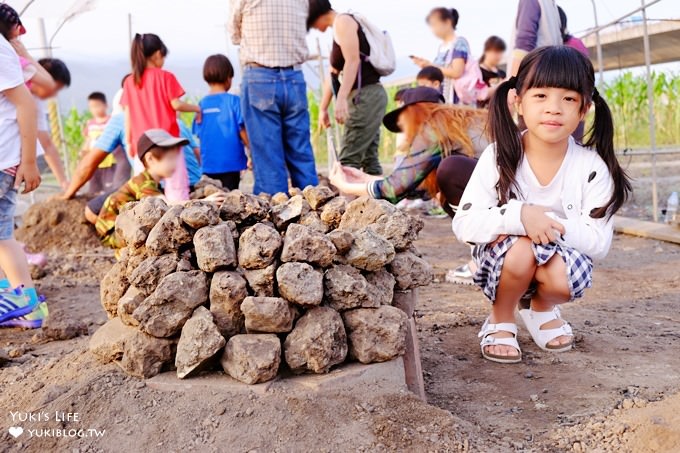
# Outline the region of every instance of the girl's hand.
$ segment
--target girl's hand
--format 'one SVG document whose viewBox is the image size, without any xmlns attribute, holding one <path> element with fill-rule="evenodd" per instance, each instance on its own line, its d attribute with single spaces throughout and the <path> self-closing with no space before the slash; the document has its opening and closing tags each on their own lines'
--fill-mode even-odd
<svg viewBox="0 0 680 453">
<path fill-rule="evenodd" d="M 319 112 L 319 116 L 318 123 L 319 130 L 323 130 L 329 128 L 331 124 L 329 114 L 327 109 L 325 110 L 321 109 Z"/>
<path fill-rule="evenodd" d="M 225 199 L 225 193 L 223 192 L 216 192 L 204 198 L 204 201 L 213 202 L 219 204 L 223 203 Z"/>
<path fill-rule="evenodd" d="M 329 177 L 330 183 L 334 186 L 340 191 L 343 192 L 347 182 L 347 178 L 342 166 L 339 162 L 335 162 L 330 172 Z"/>
<path fill-rule="evenodd" d="M 413 56 L 410 57 L 414 63 L 415 64 L 421 68 L 422 68 L 433 65 L 432 64 L 429 60 L 427 60 L 419 57 Z"/>
<path fill-rule="evenodd" d="M 521 209 L 521 220 L 525 228 L 528 237 L 536 244 L 542 244 L 546 245 L 557 240 L 557 232 L 564 235 L 566 231 L 563 225 L 545 214 L 552 210 L 548 207 L 524 204 Z"/>
<path fill-rule="evenodd" d="M 18 55 L 27 59 L 31 59 L 30 55 L 27 50 L 23 43 L 17 38 L 12 40 L 11 39 L 10 43 L 14 49 L 17 54 Z"/>
<path fill-rule="evenodd" d="M 370 178 L 370 176 L 358 169 L 352 167 L 346 166 L 341 166 L 341 168 L 344 173 L 345 179 L 349 182 L 362 183 L 366 183 Z"/>
<path fill-rule="evenodd" d="M 22 162 L 19 165 L 16 172 L 14 188 L 18 191 L 23 181 L 24 185 L 24 190 L 20 193 L 26 194 L 38 188 L 41 182 L 41 176 L 37 164 L 35 163 L 30 164 Z"/>
<path fill-rule="evenodd" d="M 348 100 L 345 98 L 340 98 L 340 97 L 336 99 L 335 110 L 334 112 L 336 121 L 340 124 L 344 124 L 349 117 L 348 106 Z"/>
</svg>

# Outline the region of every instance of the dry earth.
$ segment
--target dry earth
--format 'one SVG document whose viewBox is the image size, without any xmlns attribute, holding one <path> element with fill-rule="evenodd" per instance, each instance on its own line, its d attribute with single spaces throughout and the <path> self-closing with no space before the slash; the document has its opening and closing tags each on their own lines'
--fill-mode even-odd
<svg viewBox="0 0 680 453">
<path fill-rule="evenodd" d="M 9 356 L 0 369 L 0 451 L 145 452 L 206 451 L 210 452 L 385 451 L 543 451 L 680 452 L 680 314 L 680 247 L 649 240 L 617 236 L 610 256 L 596 268 L 594 287 L 585 298 L 563 310 L 577 332 L 577 350 L 556 356 L 539 350 L 523 330 L 520 335 L 525 357 L 523 364 L 502 366 L 481 360 L 476 335 L 489 307 L 477 289 L 442 283 L 445 271 L 466 259 L 467 248 L 453 241 L 448 220 L 427 220 L 418 247 L 436 268 L 439 280 L 419 293 L 418 322 L 429 406 L 407 393 L 377 396 L 368 389 L 325 395 L 280 393 L 234 395 L 197 389 L 181 393 L 158 392 L 120 371 L 116 365 L 101 366 L 87 351 L 87 336 L 52 342 L 30 331 L 1 329 L 0 346 Z M 52 316 L 93 332 L 106 318 L 99 302 L 98 280 L 113 261 L 112 253 L 99 249 L 83 249 L 86 238 L 64 238 L 61 231 L 58 249 L 51 250 L 46 275 L 38 284 L 48 299 Z M 102 437 L 11 437 L 7 430 L 10 425 L 33 429 L 105 429 Z M 48 414 L 48 421 L 13 422 L 11 412 Z M 55 412 L 78 413 L 79 421 L 56 421 Z"/>
</svg>

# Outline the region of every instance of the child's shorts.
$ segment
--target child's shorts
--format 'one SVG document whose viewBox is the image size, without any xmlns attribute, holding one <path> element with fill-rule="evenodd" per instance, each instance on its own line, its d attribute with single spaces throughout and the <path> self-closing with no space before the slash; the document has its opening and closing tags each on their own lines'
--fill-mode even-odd
<svg viewBox="0 0 680 453">
<path fill-rule="evenodd" d="M 590 257 L 570 247 L 553 243 L 546 245 L 532 243 L 532 249 L 538 266 L 546 264 L 556 253 L 561 256 L 566 265 L 567 273 L 567 280 L 572 300 L 582 297 L 586 289 L 592 287 L 592 261 Z M 502 268 L 506 254 L 519 238 L 518 236 L 510 236 L 493 246 L 488 244 L 478 245 L 473 248 L 472 255 L 478 269 L 473 278 L 476 284 L 480 286 L 488 299 L 494 302 L 496 298 L 496 291 L 500 280 Z M 537 291 L 533 283 L 528 289 L 524 297 L 531 297 Z"/>
<path fill-rule="evenodd" d="M 0 172 L 0 241 L 12 239 L 14 236 L 14 216 L 16 208 L 16 199 L 17 191 L 14 189 L 15 177 L 4 172 Z"/>
</svg>

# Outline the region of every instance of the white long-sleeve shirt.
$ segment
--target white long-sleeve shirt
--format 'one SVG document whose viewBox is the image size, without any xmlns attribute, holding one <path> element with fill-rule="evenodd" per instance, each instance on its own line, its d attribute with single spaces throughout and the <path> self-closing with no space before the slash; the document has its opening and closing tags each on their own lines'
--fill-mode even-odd
<svg viewBox="0 0 680 453">
<path fill-rule="evenodd" d="M 482 244 L 492 242 L 500 235 L 527 235 L 521 220 L 521 207 L 525 203 L 552 207 L 550 215 L 565 226 L 566 232 L 559 241 L 595 259 L 604 258 L 609 250 L 613 234 L 613 221 L 607 217 L 596 219 L 589 216 L 592 210 L 605 206 L 613 193 L 613 181 L 605 163 L 595 151 L 582 147 L 570 138 L 569 147 L 561 168 L 551 183 L 546 186 L 540 184 L 525 159 L 520 164 L 516 173 L 517 197 L 500 206 L 496 186 L 499 179 L 494 143 L 483 152 L 467 185 L 452 224 L 453 230 L 459 240 L 467 243 Z"/>
</svg>

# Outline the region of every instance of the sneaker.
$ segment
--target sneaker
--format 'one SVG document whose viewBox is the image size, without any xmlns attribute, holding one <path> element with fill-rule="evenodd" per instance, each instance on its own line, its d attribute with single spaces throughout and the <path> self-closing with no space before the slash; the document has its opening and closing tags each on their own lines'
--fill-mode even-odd
<svg viewBox="0 0 680 453">
<path fill-rule="evenodd" d="M 464 264 L 452 270 L 449 270 L 445 278 L 446 282 L 455 284 L 468 285 L 474 285 L 473 274 L 468 264 Z"/>
<path fill-rule="evenodd" d="M 44 320 L 49 314 L 47 304 L 46 302 L 40 302 L 37 308 L 27 315 L 11 319 L 0 323 L 0 327 L 18 327 L 28 329 L 34 329 L 41 328 Z M 42 295 L 40 299 L 44 299 Z"/>
<path fill-rule="evenodd" d="M 37 308 L 39 301 L 31 303 L 28 298 L 24 295 L 23 291 L 20 287 L 13 290 L 5 291 L 0 292 L 0 325 L 9 320 L 30 314 L 32 312 Z"/>
<path fill-rule="evenodd" d="M 426 212 L 426 216 L 431 218 L 442 219 L 448 217 L 448 215 L 444 209 L 438 206 L 432 208 Z"/>
</svg>

